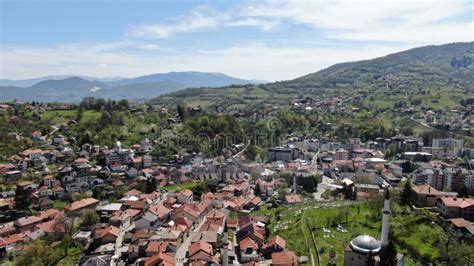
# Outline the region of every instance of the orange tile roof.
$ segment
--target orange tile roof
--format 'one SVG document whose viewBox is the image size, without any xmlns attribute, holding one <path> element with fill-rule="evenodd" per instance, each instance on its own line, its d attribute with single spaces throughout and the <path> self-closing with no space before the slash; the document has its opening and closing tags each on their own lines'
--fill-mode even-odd
<svg viewBox="0 0 474 266">
<path fill-rule="evenodd" d="M 210 256 L 214 255 L 213 254 L 213 250 L 212 245 L 203 241 L 198 241 L 191 244 L 188 249 L 188 253 L 190 257 L 199 252 L 200 251 L 202 251 Z"/>
<path fill-rule="evenodd" d="M 154 240 L 153 241 L 149 241 L 146 249 L 145 252 L 150 253 L 165 253 L 168 246 L 169 245 L 169 241 L 165 241 L 159 240 L 161 241 Z"/>
<path fill-rule="evenodd" d="M 23 241 L 25 236 L 27 236 L 23 233 L 19 233 L 17 234 L 11 235 L 7 237 L 1 238 L 0 239 L 0 246 L 8 245 L 14 243 L 18 242 Z"/>
<path fill-rule="evenodd" d="M 65 210 L 68 211 L 76 211 L 96 204 L 100 202 L 96 199 L 92 198 L 86 198 L 81 200 L 73 202 L 65 207 Z"/>
<path fill-rule="evenodd" d="M 441 200 L 445 206 L 450 207 L 454 207 L 465 208 L 474 206 L 474 199 L 466 198 L 448 197 L 442 197 Z"/>
<path fill-rule="evenodd" d="M 52 219 L 58 216 L 61 212 L 59 210 L 55 209 L 49 209 L 40 212 L 35 216 L 42 220 Z"/>
<path fill-rule="evenodd" d="M 277 245 L 283 248 L 283 250 L 286 246 L 286 242 L 283 238 L 278 235 L 276 236 L 271 238 L 268 242 L 266 246 L 267 247 L 274 246 L 272 245 Z"/>
<path fill-rule="evenodd" d="M 205 223 L 204 223 L 200 229 L 200 231 L 211 231 L 218 232 L 221 227 L 220 225 L 214 224 L 207 222 Z"/>
<path fill-rule="evenodd" d="M 294 252 L 290 251 L 283 251 L 285 252 L 280 252 L 272 253 L 271 255 L 272 261 L 272 265 L 283 265 L 287 266 L 294 265 L 298 265 L 297 258 L 297 257 Z"/>
<path fill-rule="evenodd" d="M 425 184 L 423 185 L 415 186 L 411 189 L 418 194 L 429 195 L 439 196 L 443 195 L 436 189 L 430 186 L 430 185 Z"/>
<path fill-rule="evenodd" d="M 207 219 L 221 219 L 225 217 L 225 213 L 221 212 L 222 211 L 212 210 L 214 211 L 210 211 L 206 216 Z"/>
<path fill-rule="evenodd" d="M 462 218 L 453 218 L 455 219 L 450 219 L 451 223 L 454 225 L 459 228 L 466 228 L 474 226 L 468 221 Z"/>
<path fill-rule="evenodd" d="M 171 211 L 171 210 L 167 208 L 163 205 L 161 204 L 157 204 L 152 206 L 147 210 L 159 217 L 159 219 L 164 219 Z"/>
<path fill-rule="evenodd" d="M 248 249 L 246 248 L 251 248 L 255 250 L 259 249 L 258 248 L 258 245 L 254 240 L 249 237 L 247 237 L 245 238 L 239 242 L 240 249 L 243 250 Z"/>
<path fill-rule="evenodd" d="M 299 197 L 301 196 L 297 194 L 293 194 L 291 195 L 286 195 L 285 198 L 286 202 L 291 203 L 298 203 L 302 201 L 301 197 Z"/>
<path fill-rule="evenodd" d="M 175 265 L 176 263 L 175 259 L 171 256 L 164 253 L 159 253 L 145 260 L 144 264 L 145 266 L 156 265 L 162 265 L 166 266 L 171 265 Z"/>
<path fill-rule="evenodd" d="M 104 228 L 103 228 L 99 230 L 98 235 L 101 239 L 102 238 L 108 234 L 111 234 L 117 237 L 118 237 L 120 233 L 120 229 L 114 226 L 109 226 Z"/>
<path fill-rule="evenodd" d="M 188 189 L 184 189 L 176 193 L 177 197 L 179 194 L 180 196 L 191 197 L 193 196 L 193 192 L 190 190 Z"/>
<path fill-rule="evenodd" d="M 135 217 L 140 213 L 140 210 L 132 209 L 127 209 L 127 210 L 115 212 L 111 218 L 111 219 L 115 220 L 118 220 L 122 221 L 128 218 L 129 217 L 133 219 Z"/>
</svg>

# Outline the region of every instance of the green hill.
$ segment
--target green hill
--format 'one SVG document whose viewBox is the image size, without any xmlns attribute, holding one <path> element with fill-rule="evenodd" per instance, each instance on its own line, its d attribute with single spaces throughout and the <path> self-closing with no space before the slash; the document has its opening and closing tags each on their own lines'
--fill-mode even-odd
<svg viewBox="0 0 474 266">
<path fill-rule="evenodd" d="M 200 106 L 213 111 L 217 108 L 221 111 L 247 111 L 253 108 L 260 108 L 268 106 L 286 104 L 296 98 L 337 95 L 344 95 L 354 97 L 360 97 L 365 105 L 381 108 L 388 108 L 395 104 L 425 106 L 429 108 L 453 107 L 463 99 L 474 95 L 474 42 L 468 43 L 455 43 L 436 46 L 427 46 L 413 49 L 369 60 L 337 64 L 317 72 L 292 80 L 258 85 L 232 86 L 217 88 L 200 88 L 188 89 L 161 96 L 152 100 L 154 104 L 171 107 L 183 103 L 190 106 Z"/>
</svg>

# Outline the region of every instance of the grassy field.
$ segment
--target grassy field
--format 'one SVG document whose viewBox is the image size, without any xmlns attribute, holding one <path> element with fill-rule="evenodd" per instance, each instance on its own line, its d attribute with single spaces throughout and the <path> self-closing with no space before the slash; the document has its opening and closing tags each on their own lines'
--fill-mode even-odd
<svg viewBox="0 0 474 266">
<path fill-rule="evenodd" d="M 41 118 L 46 121 L 50 121 L 53 123 L 62 123 L 67 121 L 71 119 L 75 119 L 77 115 L 77 110 L 53 110 L 51 111 L 47 111 L 41 115 Z M 100 112 L 92 110 L 85 110 L 82 117 L 83 121 L 87 121 L 96 120 L 100 118 L 101 114 Z"/>
<path fill-rule="evenodd" d="M 170 186 L 166 186 L 161 188 L 163 190 L 172 191 L 176 191 L 186 189 L 192 189 L 196 187 L 199 183 L 195 182 L 191 182 L 189 183 L 183 183 Z"/>
<path fill-rule="evenodd" d="M 338 264 L 342 264 L 343 256 L 343 250 L 353 238 L 361 234 L 368 234 L 378 238 L 380 222 L 377 217 L 372 217 L 370 208 L 366 205 L 361 203 L 345 202 L 322 203 L 306 198 L 304 203 L 287 206 L 281 206 L 277 208 L 269 209 L 265 206 L 255 213 L 272 217 L 272 220 L 269 226 L 270 232 L 270 236 L 279 235 L 287 240 L 287 248 L 293 251 L 299 256 L 308 256 L 311 262 L 310 253 L 317 262 L 316 250 L 311 237 L 311 232 L 313 233 L 323 266 L 328 262 L 328 255 L 330 250 L 335 250 L 339 257 Z M 340 232 L 332 225 L 340 223 L 347 232 Z M 332 231 L 328 234 L 323 233 L 323 228 Z M 374 223 L 372 219 L 377 219 Z"/>
<path fill-rule="evenodd" d="M 53 207 L 54 209 L 63 210 L 64 208 L 67 204 L 67 202 L 59 200 L 55 200 L 54 202 L 53 200 Z"/>
<path fill-rule="evenodd" d="M 352 239 L 363 234 L 367 234 L 375 238 L 380 239 L 381 222 L 382 218 L 380 206 L 364 202 L 337 201 L 328 203 L 318 202 L 306 198 L 304 203 L 292 205 L 285 205 L 270 209 L 266 206 L 255 212 L 254 215 L 265 215 L 271 217 L 271 222 L 269 226 L 270 236 L 279 235 L 287 240 L 287 248 L 293 251 L 299 256 L 307 256 L 311 262 L 311 254 L 317 262 L 316 248 L 321 260 L 321 265 L 326 265 L 329 261 L 329 253 L 334 250 L 338 256 L 336 261 L 337 265 L 343 265 L 344 250 Z M 448 236 L 441 226 L 435 223 L 433 214 L 428 212 L 418 212 L 398 205 L 394 202 L 392 208 L 391 226 L 390 230 L 398 251 L 406 256 L 406 265 L 416 265 L 421 262 L 436 262 L 441 258 L 443 247 Z M 317 248 L 312 244 L 311 231 L 314 236 Z"/>
</svg>

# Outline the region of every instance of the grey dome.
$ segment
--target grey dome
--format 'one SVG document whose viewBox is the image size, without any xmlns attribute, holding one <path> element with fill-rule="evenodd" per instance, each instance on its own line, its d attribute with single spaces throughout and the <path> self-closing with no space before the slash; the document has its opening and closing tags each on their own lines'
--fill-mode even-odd
<svg viewBox="0 0 474 266">
<path fill-rule="evenodd" d="M 380 242 L 371 236 L 367 235 L 360 235 L 355 238 L 350 242 L 350 246 L 356 251 L 362 252 L 365 253 L 370 253 L 374 254 L 379 252 L 381 248 L 381 246 Z"/>
</svg>

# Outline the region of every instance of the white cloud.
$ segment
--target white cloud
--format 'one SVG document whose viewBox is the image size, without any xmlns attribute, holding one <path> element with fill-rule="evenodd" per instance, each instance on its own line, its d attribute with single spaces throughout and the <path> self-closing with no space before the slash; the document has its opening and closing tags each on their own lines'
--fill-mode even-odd
<svg viewBox="0 0 474 266">
<path fill-rule="evenodd" d="M 242 11 L 251 17 L 279 19 L 296 24 L 305 25 L 315 29 L 322 30 L 324 36 L 329 39 L 333 38 L 347 40 L 412 42 L 426 43 L 432 42 L 441 43 L 452 41 L 461 41 L 472 40 L 473 25 L 472 18 L 462 21 L 450 22 L 448 21 L 471 10 L 472 15 L 472 5 L 467 1 L 457 1 L 453 0 L 439 1 L 390 1 L 386 0 L 370 1 L 346 1 L 321 2 L 317 1 L 287 1 L 283 2 L 271 1 L 243 7 Z"/>
<path fill-rule="evenodd" d="M 2 45 L 0 52 L 0 77 L 5 78 L 21 79 L 56 74 L 77 74 L 100 77 L 109 76 L 123 76 L 128 77 L 161 72 L 194 70 L 198 71 L 221 72 L 243 78 L 271 80 L 280 80 L 289 79 L 313 72 L 336 63 L 371 58 L 426 44 L 438 44 L 459 41 L 470 41 L 474 40 L 472 19 L 456 19 L 470 10 L 472 15 L 473 5 L 465 1 L 424 1 L 414 3 L 410 1 L 330 1 L 282 1 L 248 2 L 224 11 L 220 11 L 207 7 L 199 7 L 182 16 L 172 18 L 162 23 L 138 25 L 129 29 L 126 35 L 134 37 L 115 42 L 93 43 L 70 43 L 44 46 Z M 191 45 L 178 51 L 161 45 L 162 42 L 147 39 L 171 38 L 174 34 L 213 30 L 223 27 L 256 27 L 264 31 L 277 30 L 284 25 L 288 27 L 302 27 L 309 29 L 307 38 L 299 39 L 290 34 L 284 39 L 265 39 L 265 33 L 258 39 L 266 41 L 258 42 L 235 37 L 233 46 L 208 49 Z M 348 41 L 357 41 L 357 46 Z M 328 49 L 328 44 L 335 44 Z"/>
<path fill-rule="evenodd" d="M 221 12 L 206 6 L 201 6 L 190 11 L 186 14 L 181 16 L 175 17 L 164 23 L 160 23 L 144 24 L 132 27 L 127 31 L 127 36 L 136 38 L 153 39 L 161 39 L 168 38 L 173 35 L 179 33 L 184 33 L 197 32 L 211 30 L 221 27 L 242 27 L 251 26 L 258 27 L 266 31 L 271 30 L 281 23 L 276 20 L 260 18 L 252 18 L 245 16 L 235 16 L 235 11 Z"/>
<path fill-rule="evenodd" d="M 199 7 L 182 16 L 173 18 L 166 22 L 140 25 L 131 28 L 128 32 L 129 36 L 140 38 L 168 38 L 175 34 L 213 30 L 224 27 L 241 27 L 246 26 L 257 27 L 263 30 L 272 30 L 283 24 L 304 25 L 319 31 L 327 39 L 362 40 L 378 41 L 417 42 L 433 38 L 441 42 L 452 41 L 451 37 L 464 37 L 458 40 L 466 40 L 466 35 L 472 40 L 473 23 L 472 18 L 454 22 L 440 22 L 444 20 L 454 18 L 473 9 L 471 1 L 461 0 L 428 0 L 420 1 L 398 0 L 374 0 L 356 1 L 352 0 L 334 1 L 325 1 L 303 0 L 281 1 L 270 0 L 261 2 L 249 2 L 223 11 L 219 11 L 205 6 Z M 437 30 L 440 26 L 443 30 Z"/>
<path fill-rule="evenodd" d="M 136 53 L 123 51 L 119 48 L 111 48 L 105 51 L 103 47 L 121 47 L 111 44 L 99 44 L 88 49 L 82 44 L 74 44 L 40 48 L 36 47 L 10 47 L 4 52 L 1 63 L 4 68 L 1 73 L 1 77 L 19 79 L 36 77 L 54 74 L 77 74 L 100 77 L 115 76 L 123 76 L 128 77 L 154 73 L 174 71 L 196 71 L 221 72 L 238 77 L 250 79 L 277 80 L 289 79 L 310 73 L 339 62 L 367 59 L 398 51 L 400 47 L 369 46 L 358 49 L 356 54 L 353 48 L 324 48 L 274 47 L 258 42 L 212 50 L 200 49 L 185 51 L 178 53 L 173 52 L 153 51 L 142 53 Z M 105 63 L 108 67 L 97 67 Z"/>
</svg>

